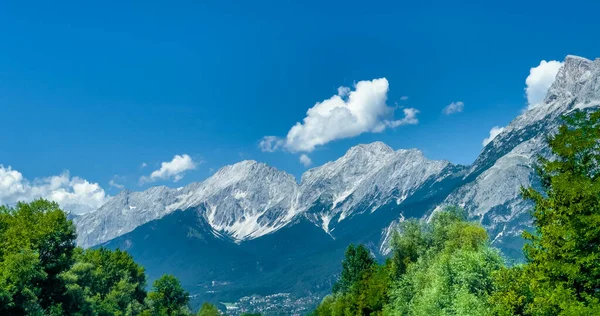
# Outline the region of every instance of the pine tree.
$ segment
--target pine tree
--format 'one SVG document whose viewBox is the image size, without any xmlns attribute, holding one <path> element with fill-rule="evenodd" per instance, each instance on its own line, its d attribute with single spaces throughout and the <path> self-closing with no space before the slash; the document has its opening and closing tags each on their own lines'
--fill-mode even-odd
<svg viewBox="0 0 600 316">
<path fill-rule="evenodd" d="M 342 263 L 342 270 L 340 278 L 334 286 L 333 291 L 335 293 L 346 293 L 352 285 L 362 279 L 364 273 L 372 268 L 376 263 L 375 259 L 364 245 L 355 246 L 351 243 L 346 250 L 344 259 Z"/>
<path fill-rule="evenodd" d="M 537 171 L 541 179 L 542 191 L 538 191 L 533 188 L 522 189 L 524 198 L 533 201 L 535 205 L 532 214 L 535 229 L 534 233 L 524 232 L 524 237 L 530 242 L 523 247 L 527 260 L 527 264 L 500 270 L 496 276 L 496 290 L 491 300 L 496 307 L 497 315 L 594 315 L 600 308 L 600 112 L 589 114 L 579 111 L 564 119 L 566 123 L 560 127 L 558 133 L 548 139 L 553 156 L 549 159 L 541 158 Z"/>
<path fill-rule="evenodd" d="M 536 229 L 535 233 L 524 233 L 524 237 L 531 242 L 524 249 L 529 265 L 528 269 L 534 273 L 533 284 L 543 290 L 537 300 L 541 308 L 568 304 L 575 306 L 583 306 L 588 303 L 596 305 L 600 296 L 600 112 L 589 114 L 579 111 L 569 117 L 565 117 L 566 124 L 560 127 L 558 134 L 548 139 L 554 157 L 550 159 L 540 159 L 540 167 L 538 172 L 542 180 L 543 191 L 539 192 L 532 188 L 522 190 L 524 197 L 534 202 L 535 207 L 532 213 Z"/>
</svg>

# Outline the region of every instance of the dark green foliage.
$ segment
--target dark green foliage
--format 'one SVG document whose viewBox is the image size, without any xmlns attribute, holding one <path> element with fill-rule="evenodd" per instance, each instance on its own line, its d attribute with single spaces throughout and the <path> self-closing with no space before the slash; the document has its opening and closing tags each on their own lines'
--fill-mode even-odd
<svg viewBox="0 0 600 316">
<path fill-rule="evenodd" d="M 325 298 L 322 303 L 318 306 L 313 315 L 374 315 L 381 312 L 385 303 L 387 302 L 387 295 L 390 279 L 390 264 L 378 265 L 366 247 L 362 245 L 357 246 L 351 245 L 347 249 L 340 280 L 333 286 L 338 290 L 334 294 Z"/>
<path fill-rule="evenodd" d="M 554 283 L 555 287 L 570 288 L 577 300 L 597 302 L 600 297 L 600 112 L 596 112 L 589 117 L 582 111 L 571 117 L 566 118 L 567 124 L 562 126 L 558 134 L 549 141 L 556 160 L 542 160 L 539 172 L 544 184 L 544 192 L 538 192 L 530 188 L 524 191 L 524 197 L 534 201 L 536 205 L 533 215 L 536 226 L 536 234 L 524 234 L 525 238 L 532 242 L 524 248 L 532 269 L 536 271 L 540 281 Z"/>
<path fill-rule="evenodd" d="M 65 213 L 59 209 L 58 204 L 42 200 L 37 200 L 30 203 L 18 203 L 15 208 L 0 207 L 0 278 L 0 314 L 35 314 L 45 310 L 62 310 L 62 305 L 67 304 L 69 299 L 65 292 L 65 286 L 58 276 L 63 272 L 69 269 L 73 262 L 72 254 L 75 248 L 75 229 L 71 221 L 67 221 Z"/>
<path fill-rule="evenodd" d="M 153 290 L 148 295 L 152 309 L 154 315 L 184 315 L 188 313 L 187 308 L 189 300 L 189 295 L 182 287 L 178 279 L 171 275 L 164 275 L 153 283 Z"/>
<path fill-rule="evenodd" d="M 312 315 L 324 316 L 335 315 L 375 315 L 380 314 L 387 300 L 388 289 L 390 284 L 389 274 L 389 270 L 388 266 L 373 265 L 369 270 L 362 274 L 361 279 L 355 282 L 346 293 L 337 293 L 326 297 L 318 307 Z"/>
<path fill-rule="evenodd" d="M 0 315 L 107 315 L 187 315 L 187 294 L 179 285 L 178 281 L 169 275 L 155 282 L 155 291 L 151 293 L 151 304 L 146 303 L 147 298 L 145 288 L 146 280 L 144 269 L 134 261 L 130 255 L 119 250 L 111 251 L 106 249 L 84 250 L 75 247 L 75 227 L 56 203 L 43 200 L 37 200 L 30 203 L 19 203 L 14 207 L 0 207 Z"/>
<path fill-rule="evenodd" d="M 38 298 L 41 292 L 39 282 L 44 279 L 46 275 L 41 266 L 39 260 L 38 255 L 29 249 L 25 249 L 21 252 L 12 254 L 4 254 L 0 267 L 0 315 L 13 315 L 36 314 L 43 311 Z"/>
<path fill-rule="evenodd" d="M 90 313 L 94 312 L 100 315 L 114 315 L 123 314 L 128 311 L 139 310 L 143 305 L 146 294 L 145 289 L 145 278 L 144 269 L 133 261 L 132 257 L 126 253 L 119 250 L 111 251 L 102 248 L 93 250 L 78 251 L 75 257 L 77 262 L 66 272 L 61 275 L 66 285 L 67 293 L 72 299 L 71 305 L 67 308 L 75 314 L 85 315 L 86 311 Z"/>
<path fill-rule="evenodd" d="M 197 316 L 217 316 L 221 315 L 221 314 L 217 307 L 209 303 L 204 303 L 197 314 Z"/>
<path fill-rule="evenodd" d="M 527 274 L 528 272 L 522 265 L 509 268 L 504 267 L 500 270 L 495 272 L 493 276 L 494 278 L 495 291 L 491 296 L 489 300 L 494 307 L 496 314 L 500 316 L 521 315 L 526 315 L 526 304 L 533 301 L 533 293 L 530 284 L 530 278 Z"/>
<path fill-rule="evenodd" d="M 517 315 L 590 315 L 600 311 L 600 132 L 600 112 L 595 112 L 590 115 L 583 112 L 577 112 L 569 117 L 565 117 L 566 124 L 560 127 L 559 132 L 548 140 L 553 154 L 552 160 L 540 159 L 540 166 L 538 172 L 542 180 L 543 191 L 539 192 L 531 188 L 523 189 L 524 197 L 534 202 L 535 207 L 532 213 L 536 230 L 535 233 L 524 233 L 524 237 L 530 242 L 524 248 L 528 263 L 524 266 L 506 270 L 497 276 L 498 292 L 494 299 L 500 309 L 510 310 Z"/>
<path fill-rule="evenodd" d="M 363 274 L 371 269 L 376 263 L 374 258 L 366 247 L 362 245 L 356 246 L 350 244 L 345 253 L 345 257 L 342 263 L 342 270 L 340 278 L 333 287 L 333 293 L 345 293 L 350 290 L 350 287 L 355 283 L 363 278 Z"/>
</svg>

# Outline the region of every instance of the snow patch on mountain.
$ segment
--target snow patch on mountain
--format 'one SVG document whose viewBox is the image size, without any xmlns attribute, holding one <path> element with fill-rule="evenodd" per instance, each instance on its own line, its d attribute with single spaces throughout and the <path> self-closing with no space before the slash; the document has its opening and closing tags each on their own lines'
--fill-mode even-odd
<svg viewBox="0 0 600 316">
<path fill-rule="evenodd" d="M 225 232 L 236 240 L 260 237 L 280 228 L 289 222 L 297 213 L 295 206 L 295 200 L 297 193 L 297 185 L 294 177 L 289 174 L 255 161 L 245 161 L 222 168 L 211 177 L 190 189 L 174 204 L 169 208 L 185 210 L 190 208 L 202 206 L 206 208 L 206 218 L 210 226 L 215 230 Z"/>
<path fill-rule="evenodd" d="M 349 217 L 368 210 L 373 211 L 386 204 L 393 201 L 399 204 L 416 191 L 428 180 L 442 177 L 441 173 L 450 163 L 446 161 L 434 161 L 428 159 L 417 149 L 395 151 L 388 146 L 380 142 L 355 146 L 339 159 L 308 171 L 303 175 L 300 190 L 300 200 L 303 205 L 325 204 L 332 206 L 327 210 L 318 210 L 322 214 L 316 218 L 326 218 L 330 220 L 337 217 L 337 223 Z M 369 207 L 363 207 L 366 202 Z"/>
<path fill-rule="evenodd" d="M 392 237 L 395 231 L 399 231 L 399 226 L 401 222 L 405 221 L 404 215 L 400 214 L 400 218 L 391 222 L 388 226 L 383 229 L 381 235 L 382 236 L 381 241 L 379 245 L 379 254 L 386 256 L 390 254 L 392 249 L 391 244 Z"/>
</svg>

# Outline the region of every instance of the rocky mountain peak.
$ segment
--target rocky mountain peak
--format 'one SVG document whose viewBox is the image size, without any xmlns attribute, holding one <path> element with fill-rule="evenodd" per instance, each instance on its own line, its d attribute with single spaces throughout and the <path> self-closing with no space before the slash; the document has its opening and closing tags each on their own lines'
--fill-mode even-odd
<svg viewBox="0 0 600 316">
<path fill-rule="evenodd" d="M 381 154 L 389 154 L 395 151 L 390 147 L 381 141 L 377 141 L 372 143 L 366 144 L 360 144 L 352 147 L 346 152 L 345 156 L 349 155 L 362 154 L 374 154 L 372 155 Z"/>
<path fill-rule="evenodd" d="M 554 82 L 550 88 L 546 97 L 544 103 L 548 104 L 557 99 L 563 99 L 575 97 L 585 85 L 589 78 L 593 69 L 594 62 L 588 59 L 581 57 L 572 55 L 568 55 L 565 59 L 556 77 Z"/>
</svg>

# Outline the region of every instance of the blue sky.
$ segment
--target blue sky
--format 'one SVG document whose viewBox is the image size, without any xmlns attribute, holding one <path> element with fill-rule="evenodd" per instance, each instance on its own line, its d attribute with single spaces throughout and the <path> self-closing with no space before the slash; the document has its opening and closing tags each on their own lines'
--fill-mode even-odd
<svg viewBox="0 0 600 316">
<path fill-rule="evenodd" d="M 12 167 L 12 186 L 5 190 L 24 190 L 17 185 L 33 187 L 44 178 L 70 173 L 59 181 L 70 181 L 65 194 L 74 194 L 74 181 L 96 184 L 108 195 L 117 194 L 120 188 L 109 185 L 109 181 L 136 191 L 158 184 L 177 186 L 204 179 L 221 166 L 245 159 L 260 160 L 299 177 L 306 168 L 298 159 L 304 153 L 317 165 L 339 157 L 352 145 L 380 140 L 395 148 L 420 148 L 429 158 L 469 164 L 476 158 L 492 126 L 504 126 L 527 106 L 524 81 L 541 60 L 563 60 L 568 53 L 591 58 L 599 57 L 600 43 L 597 39 L 599 4 L 591 2 L 525 1 L 412 1 L 368 2 L 278 1 L 139 2 L 134 4 L 118 2 L 24 3 L 0 3 L 0 83 L 0 161 L 5 171 Z M 385 120 L 402 120 L 404 109 L 416 109 L 418 122 L 330 141 L 309 152 L 290 152 L 290 148 L 264 153 L 258 145 L 265 135 L 284 138 L 295 123 L 303 121 L 309 108 L 338 94 L 338 87 L 385 77 L 390 89 L 385 93 L 387 108 L 396 108 Z M 185 155 L 179 161 L 194 169 L 178 174 L 159 173 L 153 178 L 150 174 L 178 155 Z M 447 116 L 441 111 L 454 101 L 464 103 L 464 111 Z"/>
</svg>

